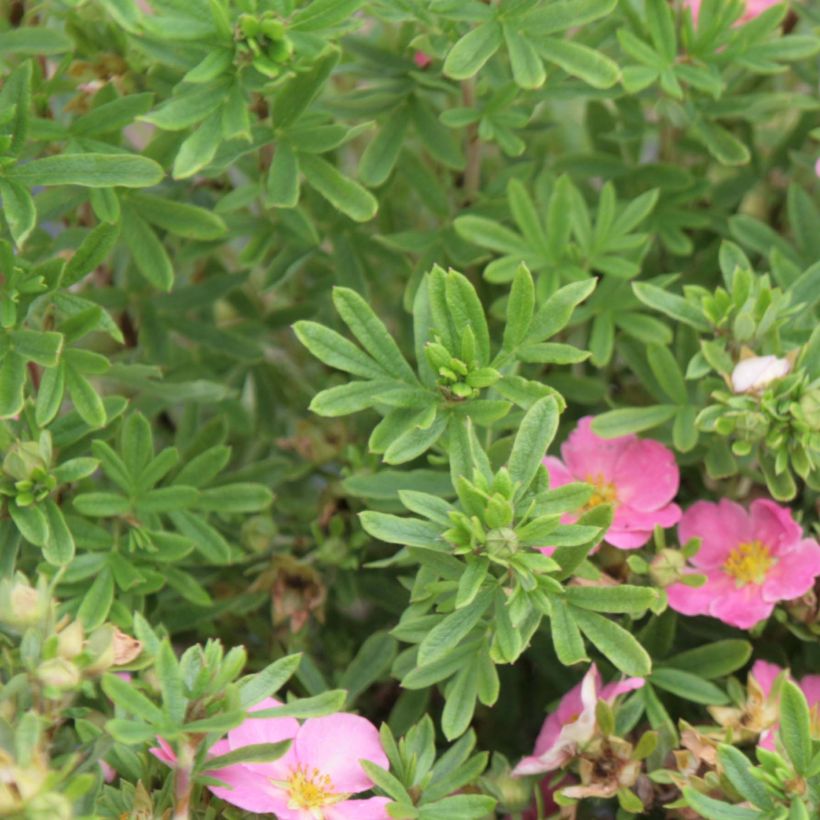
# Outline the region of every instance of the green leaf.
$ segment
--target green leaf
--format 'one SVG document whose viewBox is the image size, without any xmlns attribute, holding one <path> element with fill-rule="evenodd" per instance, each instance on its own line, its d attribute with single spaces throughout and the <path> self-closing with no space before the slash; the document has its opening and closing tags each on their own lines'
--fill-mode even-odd
<svg viewBox="0 0 820 820">
<path fill-rule="evenodd" d="M 21 26 L 0 32 L 0 53 L 5 57 L 16 54 L 29 55 L 40 57 L 59 54 L 71 51 L 74 46 L 73 41 L 61 30 L 46 26 L 30 27 Z"/>
<path fill-rule="evenodd" d="M 736 671 L 745 665 L 751 656 L 752 646 L 749 641 L 738 639 L 726 639 L 704 645 L 700 647 L 682 652 L 664 660 L 664 666 L 671 666 L 688 671 L 702 678 L 711 679 L 726 676 Z"/>
<path fill-rule="evenodd" d="M 77 136 L 103 135 L 118 132 L 132 123 L 134 119 L 148 112 L 153 104 L 154 95 L 150 93 L 137 93 L 127 95 L 93 107 L 90 111 L 76 118 L 70 125 L 71 132 Z"/>
<path fill-rule="evenodd" d="M 492 812 L 497 802 L 493 797 L 475 794 L 456 794 L 431 803 L 421 805 L 418 810 L 417 820 L 472 820 L 485 817 Z"/>
<path fill-rule="evenodd" d="M 534 403 L 526 413 L 519 426 L 513 445 L 508 464 L 509 473 L 513 481 L 521 483 L 519 493 L 529 486 L 536 473 L 557 430 L 559 413 L 557 404 L 551 396 L 547 396 Z"/>
<path fill-rule="evenodd" d="M 503 29 L 504 36 L 509 54 L 514 80 L 519 87 L 526 89 L 536 89 L 541 87 L 546 79 L 546 73 L 542 61 L 535 48 L 526 36 L 509 25 L 505 25 Z"/>
<path fill-rule="evenodd" d="M 151 284 L 161 290 L 170 291 L 174 281 L 174 272 L 172 264 L 164 247 L 148 223 L 133 211 L 126 211 L 126 217 L 123 224 L 123 238 L 131 253 L 135 266 L 142 276 Z"/>
<path fill-rule="evenodd" d="M 82 622 L 87 631 L 91 631 L 104 623 L 107 618 L 114 599 L 114 580 L 111 571 L 106 567 L 94 580 L 84 596 L 80 605 L 77 616 Z M 140 716 L 145 718 L 145 713 L 141 711 Z"/>
<path fill-rule="evenodd" d="M 119 236 L 120 225 L 103 222 L 87 234 L 73 255 L 65 264 L 61 274 L 60 283 L 61 287 L 68 287 L 78 282 L 89 273 L 97 269 L 104 261 L 115 245 Z"/>
<path fill-rule="evenodd" d="M 773 808 L 773 802 L 763 782 L 752 774 L 752 763 L 739 749 L 724 743 L 718 746 L 718 756 L 723 772 L 741 797 L 751 802 L 757 807 L 769 810 Z"/>
<path fill-rule="evenodd" d="M 349 288 L 335 287 L 332 295 L 334 306 L 341 317 L 352 333 L 373 359 L 381 365 L 385 372 L 395 379 L 412 384 L 418 384 L 415 374 L 391 335 L 370 306 L 359 294 Z"/>
<path fill-rule="evenodd" d="M 584 281 L 571 283 L 557 290 L 538 310 L 534 318 L 527 338 L 528 342 L 535 343 L 551 337 L 564 328 L 569 322 L 575 307 L 592 293 L 596 286 L 596 281 L 593 277 Z"/>
<path fill-rule="evenodd" d="M 661 388 L 670 400 L 681 405 L 685 405 L 689 401 L 683 374 L 677 361 L 667 346 L 649 345 L 647 349 L 647 359 L 651 369 Z"/>
<path fill-rule="evenodd" d="M 68 364 L 65 369 L 65 383 L 78 414 L 91 428 L 100 428 L 106 424 L 107 417 L 104 405 L 100 396 L 85 377 L 74 368 Z"/>
<path fill-rule="evenodd" d="M 468 729 L 474 713 L 477 691 L 478 678 L 473 663 L 464 666 L 447 685 L 445 692 L 445 705 L 442 713 L 441 722 L 442 731 L 448 740 L 453 740 L 461 735 Z"/>
<path fill-rule="evenodd" d="M 450 50 L 444 63 L 443 70 L 445 74 L 453 79 L 460 80 L 468 79 L 476 74 L 501 46 L 503 39 L 502 27 L 495 21 L 489 21 L 480 25 L 463 36 Z"/>
<path fill-rule="evenodd" d="M 302 658 L 302 653 L 294 653 L 286 656 L 275 661 L 259 672 L 243 679 L 240 684 L 240 702 L 243 707 L 248 708 L 273 695 L 290 679 L 297 669 Z"/>
<path fill-rule="evenodd" d="M 35 408 L 35 419 L 38 426 L 44 427 L 52 421 L 58 412 L 63 400 L 65 385 L 65 369 L 62 365 L 44 370 L 38 390 Z"/>
<path fill-rule="evenodd" d="M 624 584 L 619 586 L 609 587 L 578 586 L 567 588 L 566 593 L 567 601 L 572 605 L 586 609 L 601 612 L 643 614 L 657 599 L 657 593 L 652 587 L 641 587 Z"/>
<path fill-rule="evenodd" d="M 511 350 L 518 346 L 527 336 L 533 317 L 535 301 L 535 290 L 532 276 L 526 266 L 522 264 L 516 270 L 507 306 L 506 321 L 503 337 L 503 349 Z"/>
<path fill-rule="evenodd" d="M 781 691 L 780 710 L 780 723 L 778 731 L 778 735 L 794 767 L 798 774 L 805 774 L 809 768 L 812 756 L 811 718 L 806 698 L 801 689 L 791 681 L 785 680 Z"/>
<path fill-rule="evenodd" d="M 112 673 L 106 673 L 102 679 L 102 689 L 109 699 L 126 713 L 140 717 L 147 721 L 156 725 L 160 725 L 165 721 L 161 710 L 135 687 L 134 683 L 124 680 Z"/>
<path fill-rule="evenodd" d="M 697 703 L 708 705 L 722 705 L 730 702 L 727 694 L 720 688 L 714 684 L 686 671 L 675 669 L 658 667 L 652 673 L 651 680 L 654 685 L 684 699 Z"/>
<path fill-rule="evenodd" d="M 354 221 L 365 222 L 373 218 L 378 210 L 378 202 L 374 196 L 356 182 L 340 173 L 333 165 L 317 156 L 303 153 L 300 157 L 300 165 L 309 184 L 331 204 Z"/>
<path fill-rule="evenodd" d="M 588 660 L 581 634 L 566 605 L 558 598 L 552 598 L 551 603 L 551 612 L 550 616 L 551 626 L 550 632 L 557 657 L 562 664 L 569 666 Z"/>
<path fill-rule="evenodd" d="M 172 131 L 184 130 L 204 120 L 222 104 L 229 92 L 230 87 L 226 79 L 204 85 L 195 85 L 184 92 L 167 100 L 153 112 L 140 117 L 141 120 L 152 124 L 163 130 Z"/>
<path fill-rule="evenodd" d="M 314 396 L 309 406 L 310 410 L 319 415 L 329 417 L 337 417 L 351 414 L 373 406 L 378 400 L 378 395 L 381 387 L 389 385 L 387 381 L 380 382 L 370 381 L 352 381 L 345 384 L 323 390 Z"/>
<path fill-rule="evenodd" d="M 108 492 L 95 492 L 81 494 L 75 497 L 73 501 L 74 506 L 81 514 L 93 517 L 113 517 L 125 514 L 129 509 L 129 500 L 123 496 Z"/>
<path fill-rule="evenodd" d="M 749 149 L 741 141 L 725 128 L 718 124 L 708 120 L 702 119 L 693 124 L 693 133 L 700 140 L 710 153 L 722 164 L 731 166 L 744 165 L 750 163 L 751 155 Z"/>
<path fill-rule="evenodd" d="M 39 506 L 32 505 L 23 507 L 18 506 L 14 501 L 8 504 L 8 511 L 15 525 L 25 539 L 36 546 L 45 547 L 50 533 L 47 518 Z"/>
<path fill-rule="evenodd" d="M 617 64 L 599 52 L 586 46 L 570 40 L 562 40 L 550 37 L 538 41 L 538 47 L 544 59 L 557 65 L 569 74 L 578 78 L 596 88 L 606 89 L 612 86 L 619 80 L 619 72 Z"/>
<path fill-rule="evenodd" d="M 268 763 L 279 759 L 290 747 L 293 739 L 287 739 L 274 743 L 265 743 L 245 745 L 219 756 L 208 757 L 202 768 L 206 772 L 213 772 L 240 763 Z"/>
<path fill-rule="evenodd" d="M 425 547 L 430 547 L 442 542 L 440 528 L 433 523 L 413 518 L 408 518 L 372 511 L 366 511 L 358 514 L 362 524 L 366 532 L 373 537 L 388 543 Z"/>
<path fill-rule="evenodd" d="M 3 213 L 14 241 L 18 248 L 23 246 L 26 240 L 35 226 L 37 217 L 35 203 L 27 188 L 11 180 L 0 179 L 0 198 L 2 198 Z"/>
<path fill-rule="evenodd" d="M 65 153 L 37 159 L 15 166 L 7 172 L 7 177 L 15 182 L 31 187 L 36 186 L 75 185 L 94 188 L 106 188 L 116 186 L 132 188 L 148 187 L 159 183 L 163 176 L 162 168 L 151 159 L 130 154 L 96 153 L 73 154 Z"/>
<path fill-rule="evenodd" d="M 388 374 L 373 360 L 347 339 L 329 328 L 311 321 L 298 321 L 292 326 L 300 342 L 317 358 L 325 364 L 366 379 L 384 379 Z"/>
<path fill-rule="evenodd" d="M 185 179 L 192 176 L 207 166 L 213 159 L 222 140 L 222 112 L 218 110 L 208 116 L 182 143 L 175 159 L 173 166 L 172 175 L 174 179 Z"/>
<path fill-rule="evenodd" d="M 223 219 L 218 215 L 202 207 L 172 200 L 168 198 L 140 192 L 130 197 L 129 202 L 144 220 L 175 235 L 197 240 L 209 241 L 219 239 L 226 235 L 227 227 Z"/>
<path fill-rule="evenodd" d="M 654 309 L 701 332 L 707 333 L 711 331 L 711 326 L 704 316 L 701 310 L 692 305 L 683 298 L 651 284 L 642 282 L 633 282 L 632 286 L 633 292 L 641 302 Z"/>
<path fill-rule="evenodd" d="M 339 59 L 340 53 L 337 48 L 333 48 L 313 64 L 309 70 L 298 74 L 284 85 L 275 97 L 273 105 L 273 124 L 275 129 L 286 129 L 295 122 L 308 107 L 319 93 Z"/>
<path fill-rule="evenodd" d="M 396 164 L 402 147 L 409 120 L 409 112 L 405 106 L 391 112 L 376 136 L 363 152 L 359 166 L 359 176 L 366 185 L 373 187 L 379 186 L 387 180 Z"/>
<path fill-rule="evenodd" d="M 593 432 L 604 438 L 614 438 L 651 429 L 665 423 L 675 416 L 677 409 L 674 405 L 660 405 L 651 407 L 643 407 L 623 408 L 609 411 L 597 416 L 592 423 Z"/>
<path fill-rule="evenodd" d="M 45 332 L 21 329 L 11 332 L 10 336 L 15 352 L 28 361 L 32 361 L 46 368 L 53 367 L 57 365 L 63 346 L 63 334 L 49 331 Z"/>
<path fill-rule="evenodd" d="M 74 539 L 66 523 L 61 510 L 52 499 L 48 498 L 42 503 L 48 525 L 49 534 L 43 546 L 43 557 L 51 564 L 61 566 L 68 564 L 73 558 L 75 553 L 75 544 Z"/>
<path fill-rule="evenodd" d="M 24 390 L 26 379 L 26 360 L 15 352 L 8 352 L 3 358 L 0 364 L 0 418 L 5 418 L 16 416 L 23 407 L 24 397 Z"/>
<path fill-rule="evenodd" d="M 197 504 L 200 509 L 229 513 L 244 512 L 256 512 L 269 506 L 273 499 L 271 491 L 259 484 L 244 482 L 237 482 L 202 490 L 199 495 Z"/>
<path fill-rule="evenodd" d="M 687 786 L 683 788 L 683 793 L 688 805 L 707 820 L 759 820 L 760 816 L 759 810 L 737 806 L 717 800 L 697 791 L 691 787 Z"/>
<path fill-rule="evenodd" d="M 346 697 L 346 691 L 339 689 L 334 689 L 312 697 L 298 699 L 281 706 L 273 708 L 253 711 L 256 718 L 264 718 L 294 717 L 298 719 L 323 716 L 337 712 L 344 708 Z"/>
<path fill-rule="evenodd" d="M 266 201 L 271 207 L 293 208 L 298 204 L 300 195 L 300 168 L 298 159 L 294 150 L 289 142 L 281 140 L 276 144 L 273 160 L 268 173 L 266 185 Z"/>
<path fill-rule="evenodd" d="M 155 659 L 155 669 L 162 697 L 163 707 L 172 723 L 176 725 L 182 724 L 184 720 L 188 701 L 184 694 L 184 687 L 178 661 L 168 640 L 163 641 Z"/>
<path fill-rule="evenodd" d="M 627 675 L 638 676 L 647 676 L 652 668 L 652 663 L 649 655 L 632 634 L 614 622 L 598 614 L 570 606 L 571 616 L 584 634 L 600 652 L 610 660 L 614 666 Z"/>
<path fill-rule="evenodd" d="M 472 603 L 447 615 L 434 627 L 430 631 L 419 646 L 418 659 L 418 665 L 422 666 L 431 663 L 446 654 L 463 640 L 480 621 L 492 602 L 492 592 L 487 590 L 478 594 Z"/>
</svg>

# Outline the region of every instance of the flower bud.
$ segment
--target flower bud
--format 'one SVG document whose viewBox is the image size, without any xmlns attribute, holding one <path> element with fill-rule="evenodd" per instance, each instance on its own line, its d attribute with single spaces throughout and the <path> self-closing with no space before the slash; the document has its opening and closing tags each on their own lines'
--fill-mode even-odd
<svg viewBox="0 0 820 820">
<path fill-rule="evenodd" d="M 70 661 L 57 657 L 43 662 L 38 668 L 36 672 L 37 677 L 46 688 L 62 691 L 72 690 L 80 684 L 81 678 L 78 668 Z"/>
<path fill-rule="evenodd" d="M 78 620 L 72 622 L 59 633 L 58 638 L 58 652 L 59 656 L 67 660 L 71 660 L 81 653 L 83 649 L 84 637 L 84 630 L 81 622 Z"/>
<path fill-rule="evenodd" d="M 18 481 L 30 480 L 36 470 L 40 475 L 46 469 L 39 446 L 37 442 L 27 441 L 14 443 L 8 450 L 3 462 L 3 471 L 9 476 Z"/>
<path fill-rule="evenodd" d="M 0 583 L 0 624 L 19 632 L 40 622 L 47 615 L 52 603 L 44 586 L 38 589 L 31 586 L 21 577 L 15 580 L 3 579 Z"/>
<path fill-rule="evenodd" d="M 487 553 L 493 557 L 505 559 L 510 557 L 518 551 L 519 545 L 519 540 L 515 531 L 508 527 L 502 527 L 491 530 L 487 535 L 485 544 Z"/>
<path fill-rule="evenodd" d="M 759 393 L 772 382 L 788 374 L 791 369 L 791 363 L 786 359 L 769 355 L 767 356 L 754 356 L 741 360 L 735 367 L 731 376 L 732 388 L 735 393 Z"/>
<path fill-rule="evenodd" d="M 652 561 L 650 565 L 649 573 L 651 578 L 656 585 L 663 588 L 672 584 L 680 580 L 681 571 L 686 564 L 685 558 L 682 553 L 676 550 L 669 549 L 665 549 L 660 551 Z"/>
<path fill-rule="evenodd" d="M 241 543 L 247 548 L 256 553 L 266 552 L 271 546 L 273 540 L 277 533 L 277 528 L 272 518 L 267 515 L 256 515 L 244 520 L 241 529 Z"/>
</svg>

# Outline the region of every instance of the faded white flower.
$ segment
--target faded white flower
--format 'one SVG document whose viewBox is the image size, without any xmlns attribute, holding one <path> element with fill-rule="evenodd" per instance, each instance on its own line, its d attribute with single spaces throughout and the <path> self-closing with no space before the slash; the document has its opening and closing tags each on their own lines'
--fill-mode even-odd
<svg viewBox="0 0 820 820">
<path fill-rule="evenodd" d="M 731 375 L 732 388 L 735 393 L 760 392 L 773 381 L 787 375 L 791 369 L 791 363 L 786 359 L 770 355 L 765 356 L 754 356 L 741 360 L 735 367 Z"/>
</svg>

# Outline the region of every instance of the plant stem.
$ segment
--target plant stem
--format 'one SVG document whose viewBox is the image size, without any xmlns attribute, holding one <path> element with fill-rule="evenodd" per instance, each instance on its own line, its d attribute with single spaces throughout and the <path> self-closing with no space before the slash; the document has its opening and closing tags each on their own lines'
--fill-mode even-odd
<svg viewBox="0 0 820 820">
<path fill-rule="evenodd" d="M 189 808 L 192 788 L 191 773 L 193 762 L 193 756 L 187 740 L 183 739 L 180 748 L 175 769 L 175 775 L 174 794 L 175 798 L 173 820 L 189 820 Z"/>
<path fill-rule="evenodd" d="M 467 126 L 466 165 L 463 180 L 463 189 L 466 201 L 473 201 L 480 187 L 481 163 L 481 144 L 478 134 L 478 127 L 475 122 Z M 462 100 L 465 107 L 471 108 L 475 107 L 475 78 L 473 77 L 462 82 Z"/>
</svg>

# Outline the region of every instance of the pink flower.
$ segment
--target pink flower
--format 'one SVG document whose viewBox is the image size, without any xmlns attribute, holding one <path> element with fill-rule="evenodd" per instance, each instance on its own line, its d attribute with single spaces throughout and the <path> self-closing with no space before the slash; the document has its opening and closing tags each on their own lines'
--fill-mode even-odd
<svg viewBox="0 0 820 820">
<path fill-rule="evenodd" d="M 523 758 L 513 770 L 513 774 L 517 776 L 546 773 L 559 768 L 576 755 L 579 749 L 594 737 L 596 722 L 596 705 L 599 699 L 611 704 L 618 695 L 640 688 L 644 683 L 644 678 L 630 678 L 602 686 L 599 672 L 594 662 L 580 683 L 563 696 L 556 711 L 548 715 L 537 738 L 533 754 Z"/>
<path fill-rule="evenodd" d="M 673 453 L 659 442 L 630 435 L 604 440 L 591 431 L 592 417 L 583 417 L 561 448 L 562 460 L 548 456 L 543 460 L 550 473 L 551 486 L 558 487 L 576 481 L 588 482 L 596 488 L 586 508 L 605 503 L 614 503 L 615 510 L 613 522 L 606 535 L 606 541 L 622 550 L 642 547 L 649 539 L 655 526 L 670 527 L 677 523 L 681 514 L 679 507 L 671 502 L 677 492 L 679 484 L 679 472 Z M 576 520 L 574 516 L 565 516 L 564 524 Z"/>
<path fill-rule="evenodd" d="M 425 69 L 431 64 L 433 60 L 429 55 L 422 51 L 416 51 L 414 54 L 413 59 L 416 66 L 421 69 Z"/>
<path fill-rule="evenodd" d="M 748 512 L 738 504 L 724 499 L 717 503 L 698 501 L 684 513 L 678 528 L 681 544 L 697 536 L 702 539 L 701 549 L 690 561 L 696 571 L 708 579 L 702 587 L 694 588 L 677 582 L 667 588 L 669 606 L 685 615 L 710 615 L 738 628 L 747 629 L 770 616 L 777 602 L 797 598 L 810 590 L 820 572 L 820 545 L 813 539 L 802 537 L 802 530 L 794 520 L 790 510 L 769 500 L 758 499 L 751 503 Z"/>
<path fill-rule="evenodd" d="M 806 697 L 815 729 L 815 735 L 820 727 L 820 675 L 807 675 L 796 682 Z M 754 663 L 750 673 L 757 681 L 766 699 L 771 698 L 774 682 L 784 670 L 779 665 L 759 660 Z M 774 736 L 780 724 L 776 724 L 761 733 L 758 745 L 767 749 L 774 750 L 775 746 Z"/>
<path fill-rule="evenodd" d="M 780 2 L 782 0 L 746 0 L 744 13 L 738 19 L 735 24 L 742 24 L 750 21 Z M 692 14 L 693 22 L 697 24 L 700 10 L 701 0 L 684 0 L 684 6 L 689 8 Z"/>
<path fill-rule="evenodd" d="M 209 786 L 210 790 L 225 801 L 251 812 L 274 814 L 281 820 L 389 820 L 386 808 L 389 800 L 383 797 L 355 800 L 348 799 L 354 794 L 368 790 L 374 785 L 359 763 L 364 759 L 386 769 L 388 762 L 375 727 L 366 719 L 352 714 L 338 713 L 328 716 L 308 719 L 302 724 L 292 718 L 248 718 L 211 749 L 214 754 L 224 754 L 249 745 L 292 740 L 291 746 L 283 756 L 272 762 L 235 764 L 207 774 L 224 782 L 226 786 Z M 160 759 L 170 764 L 175 762 L 173 751 L 160 739 L 160 748 L 150 750 Z M 274 708 L 282 704 L 269 697 L 250 709 L 256 711 Z"/>
</svg>

